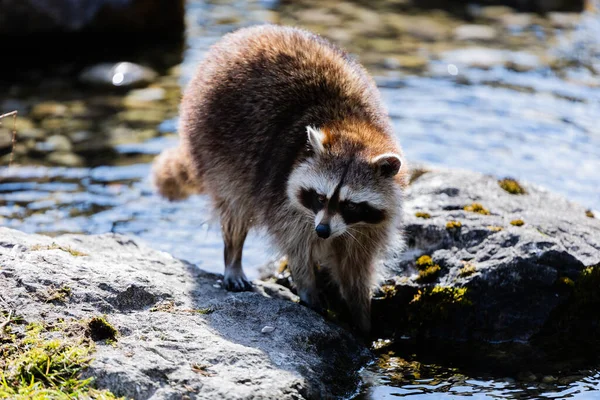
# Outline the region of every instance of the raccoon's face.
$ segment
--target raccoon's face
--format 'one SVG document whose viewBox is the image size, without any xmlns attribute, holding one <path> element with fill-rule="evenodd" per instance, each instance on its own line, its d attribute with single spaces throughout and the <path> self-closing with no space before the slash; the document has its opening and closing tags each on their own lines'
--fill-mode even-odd
<svg viewBox="0 0 600 400">
<path fill-rule="evenodd" d="M 288 196 L 292 204 L 309 218 L 313 218 L 316 235 L 324 239 L 338 237 L 346 233 L 352 235 L 353 227 L 366 226 L 377 226 L 393 218 L 398 211 L 400 198 L 398 185 L 394 181 L 394 177 L 400 169 L 402 163 L 398 154 L 392 153 L 385 153 L 374 156 L 364 156 L 365 152 L 355 151 L 356 148 L 345 151 L 329 151 L 324 144 L 324 137 L 321 131 L 307 127 L 309 145 L 313 150 L 313 155 L 293 170 L 288 183 Z"/>
</svg>

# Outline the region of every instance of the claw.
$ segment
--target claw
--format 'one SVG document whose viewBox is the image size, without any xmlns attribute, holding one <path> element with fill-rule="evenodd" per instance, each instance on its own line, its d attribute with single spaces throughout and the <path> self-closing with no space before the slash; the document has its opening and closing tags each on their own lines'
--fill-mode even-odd
<svg viewBox="0 0 600 400">
<path fill-rule="evenodd" d="M 230 273 L 228 274 L 226 273 L 224 277 L 224 286 L 226 290 L 236 292 L 248 291 L 252 291 L 253 287 L 251 283 L 242 272 L 241 274 Z"/>
</svg>

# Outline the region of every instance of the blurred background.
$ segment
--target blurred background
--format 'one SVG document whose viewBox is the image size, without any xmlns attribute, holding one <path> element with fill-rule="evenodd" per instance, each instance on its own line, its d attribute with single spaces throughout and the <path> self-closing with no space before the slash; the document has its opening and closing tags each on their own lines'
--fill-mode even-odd
<svg viewBox="0 0 600 400">
<path fill-rule="evenodd" d="M 600 213 L 600 2 L 593 0 L 377 0 L 334 1 L 326 0 L 0 0 L 0 114 L 18 111 L 18 115 L 0 119 L 0 225 L 44 234 L 117 232 L 132 235 L 210 271 L 222 273 L 222 244 L 218 223 L 210 222 L 206 199 L 199 197 L 171 204 L 154 195 L 149 181 L 150 163 L 161 150 L 177 144 L 178 102 L 197 64 L 212 43 L 236 28 L 264 22 L 304 27 L 325 36 L 354 54 L 374 75 L 384 97 L 397 134 L 410 162 L 467 169 L 535 183 Z M 246 244 L 244 258 L 247 273 L 254 279 L 271 254 L 260 236 L 254 234 Z M 514 386 L 478 380 L 466 386 L 469 393 L 512 391 Z M 564 384 L 585 388 L 591 381 L 575 379 Z M 430 373 L 436 379 L 450 372 L 433 368 Z"/>
</svg>

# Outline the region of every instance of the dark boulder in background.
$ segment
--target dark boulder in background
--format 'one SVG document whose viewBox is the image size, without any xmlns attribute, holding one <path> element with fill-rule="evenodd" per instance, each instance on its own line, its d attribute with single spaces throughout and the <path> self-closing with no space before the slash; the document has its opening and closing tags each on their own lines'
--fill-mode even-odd
<svg viewBox="0 0 600 400">
<path fill-rule="evenodd" d="M 29 82 L 41 75 L 52 77 L 77 75 L 83 67 L 102 62 L 116 62 L 127 61 L 162 69 L 166 69 L 181 62 L 185 27 L 185 0 L 0 0 L 0 39 L 3 45 L 4 62 L 0 67 L 3 76 L 10 77 L 11 81 L 24 79 Z"/>
<path fill-rule="evenodd" d="M 84 32 L 113 33 L 117 32 L 140 33 L 165 32 L 182 31 L 184 26 L 184 0 L 1 0 L 0 5 L 0 34 L 23 35 L 46 33 L 69 32 Z"/>
<path fill-rule="evenodd" d="M 513 344 L 526 345 L 528 351 L 535 350 L 535 357 L 547 356 L 554 351 L 584 351 L 591 356 L 600 350 L 600 289 L 600 222 L 592 211 L 550 192 L 534 186 L 464 171 L 439 170 L 424 173 L 415 180 L 407 192 L 406 207 L 406 251 L 386 262 L 396 276 L 389 280 L 374 300 L 373 324 L 377 335 L 401 340 L 409 338 L 422 343 L 455 343 L 488 344 Z"/>
</svg>

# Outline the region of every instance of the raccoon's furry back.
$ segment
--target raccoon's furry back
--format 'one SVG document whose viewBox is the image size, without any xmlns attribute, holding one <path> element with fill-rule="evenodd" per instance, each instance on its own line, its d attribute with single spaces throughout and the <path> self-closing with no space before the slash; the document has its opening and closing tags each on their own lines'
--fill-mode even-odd
<svg viewBox="0 0 600 400">
<path fill-rule="evenodd" d="M 306 125 L 320 126 L 333 121 L 356 119 L 368 121 L 382 132 L 391 134 L 391 127 L 375 84 L 366 71 L 344 52 L 312 33 L 295 28 L 269 25 L 245 28 L 225 36 L 213 46 L 199 66 L 184 94 L 181 106 L 180 130 L 181 146 L 190 153 L 190 159 L 207 192 L 216 195 L 214 204 L 221 208 L 221 200 L 227 200 L 229 207 L 246 212 L 246 218 L 255 220 L 261 226 L 281 217 L 273 211 L 285 205 L 287 180 L 293 167 L 306 158 Z"/>
</svg>

